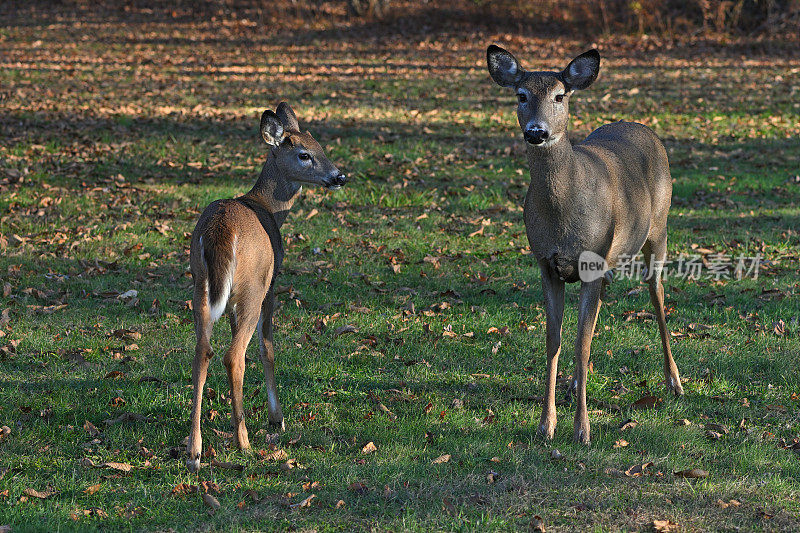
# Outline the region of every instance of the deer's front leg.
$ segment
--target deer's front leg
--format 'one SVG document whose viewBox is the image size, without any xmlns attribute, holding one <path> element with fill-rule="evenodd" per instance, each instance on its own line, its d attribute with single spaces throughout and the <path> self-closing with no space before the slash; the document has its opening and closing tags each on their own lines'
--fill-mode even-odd
<svg viewBox="0 0 800 533">
<path fill-rule="evenodd" d="M 577 381 L 576 395 L 578 401 L 575 414 L 574 427 L 574 440 L 588 445 L 590 441 L 590 428 L 587 409 L 587 390 L 588 367 L 591 343 L 599 310 L 604 278 L 593 281 L 581 283 L 578 324 L 577 335 L 575 345 L 575 377 Z"/>
<path fill-rule="evenodd" d="M 545 261 L 539 261 L 546 314 L 546 341 L 547 363 L 546 388 L 541 418 L 538 431 L 543 436 L 548 439 L 553 439 L 556 425 L 556 409 L 555 400 L 556 378 L 558 370 L 558 360 L 560 352 L 564 306 L 564 283 L 553 270 L 549 263 Z"/>
<path fill-rule="evenodd" d="M 275 379 L 274 366 L 273 323 L 272 319 L 274 308 L 274 283 L 270 288 L 263 302 L 259 324 L 260 357 L 263 364 L 268 403 L 268 419 L 271 426 L 278 427 L 281 431 L 285 430 L 284 416 L 279 402 Z"/>
</svg>

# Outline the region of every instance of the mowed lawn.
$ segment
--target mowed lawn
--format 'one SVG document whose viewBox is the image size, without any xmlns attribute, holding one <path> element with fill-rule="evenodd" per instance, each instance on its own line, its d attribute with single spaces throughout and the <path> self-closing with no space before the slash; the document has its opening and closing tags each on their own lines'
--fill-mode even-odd
<svg viewBox="0 0 800 533">
<path fill-rule="evenodd" d="M 633 530 L 661 527 L 691 530 L 800 530 L 800 168 L 800 66 L 795 43 L 775 43 L 772 53 L 726 41 L 667 45 L 656 40 L 546 38 L 485 28 L 408 35 L 382 31 L 278 32 L 250 20 L 83 13 L 81 20 L 27 12 L 0 21 L 0 325 L 0 424 L 11 430 L 0 437 L 0 524 L 15 531 L 166 530 L 254 531 L 259 530 L 519 531 L 542 524 L 548 531 Z M 493 41 L 507 47 L 530 69 L 563 68 L 570 58 L 596 44 L 604 57 L 599 81 L 572 99 L 572 133 L 578 140 L 602 123 L 620 119 L 641 121 L 655 129 L 669 149 L 674 183 L 668 254 L 763 256 L 758 279 L 666 279 L 668 322 L 686 396 L 672 399 L 663 385 L 661 345 L 644 284 L 620 279 L 609 286 L 593 343 L 589 386 L 592 445 L 572 444 L 572 403 L 561 404 L 555 441 L 545 443 L 536 436 L 545 371 L 545 324 L 538 270 L 530 257 L 521 214 L 529 176 L 512 93 L 493 85 L 485 69 L 485 46 Z M 282 228 L 287 249 L 276 316 L 277 379 L 288 431 L 277 435 L 269 427 L 256 344 L 250 346 L 244 394 L 253 453 L 243 454 L 231 447 L 227 382 L 220 356 L 211 363 L 202 424 L 206 464 L 197 476 L 186 472 L 183 453 L 191 403 L 191 361 L 194 353 L 188 265 L 189 235 L 200 212 L 211 200 L 244 193 L 256 179 L 267 150 L 258 135 L 258 116 L 286 99 L 351 182 L 339 192 L 307 189 Z M 568 290 L 559 398 L 573 369 L 577 286 Z M 216 326 L 215 350 L 222 354 L 231 335 L 225 318 Z M 705 470 L 707 478 L 676 477 L 688 468 Z M 201 491 L 213 494 L 220 508 L 204 506 Z"/>
</svg>

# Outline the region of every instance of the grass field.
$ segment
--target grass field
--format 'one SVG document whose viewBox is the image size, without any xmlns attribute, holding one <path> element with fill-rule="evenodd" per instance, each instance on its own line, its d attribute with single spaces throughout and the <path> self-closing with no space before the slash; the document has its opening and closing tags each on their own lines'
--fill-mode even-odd
<svg viewBox="0 0 800 533">
<path fill-rule="evenodd" d="M 597 39 L 604 60 L 599 81 L 572 101 L 572 133 L 579 139 L 604 122 L 626 118 L 654 127 L 669 149 L 674 183 L 668 254 L 763 255 L 757 280 L 666 279 L 668 324 L 687 396 L 675 400 L 663 388 L 660 343 L 644 284 L 626 279 L 612 283 L 600 313 L 589 385 L 592 444 L 588 448 L 571 443 L 573 404 L 561 405 L 555 441 L 536 438 L 544 376 L 544 312 L 537 268 L 530 257 L 521 214 L 528 173 L 512 95 L 491 83 L 484 66 L 485 45 L 502 42 L 530 68 L 561 67 L 593 41 L 533 37 L 531 32 L 495 33 L 485 27 L 435 35 L 330 32 L 264 33 L 255 22 L 239 19 L 196 20 L 90 14 L 82 21 L 24 14 L 0 21 L 0 279 L 0 423 L 11 430 L 0 438 L 0 531 L 179 530 L 237 531 L 282 530 L 509 531 L 543 526 L 549 531 L 664 530 L 800 530 L 800 179 L 800 63 L 790 42 L 772 54 L 722 41 L 663 46 L 656 41 Z M 206 466 L 195 476 L 185 470 L 183 452 L 189 419 L 193 349 L 188 264 L 189 235 L 200 212 L 213 199 L 241 194 L 254 182 L 266 152 L 256 130 L 260 112 L 285 98 L 351 181 L 342 191 L 306 190 L 282 229 L 287 250 L 276 317 L 277 379 L 288 430 L 279 436 L 269 430 L 256 345 L 250 345 L 244 397 L 254 454 L 231 449 L 227 382 L 220 357 L 212 361 L 203 421 L 204 445 L 240 470 Z M 571 375 L 577 290 L 567 292 L 562 373 Z M 220 354 L 231 336 L 225 318 L 217 325 L 214 345 Z M 633 402 L 651 396 L 664 400 L 651 409 L 636 409 Z M 700 480 L 673 475 L 694 467 L 710 473 Z M 200 498 L 208 490 L 221 504 L 214 512 Z M 347 324 L 358 332 L 336 335 Z"/>
</svg>

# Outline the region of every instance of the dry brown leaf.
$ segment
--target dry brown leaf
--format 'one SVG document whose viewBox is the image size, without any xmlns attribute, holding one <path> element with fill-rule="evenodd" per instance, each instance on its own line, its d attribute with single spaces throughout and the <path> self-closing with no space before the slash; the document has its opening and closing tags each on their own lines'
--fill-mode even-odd
<svg viewBox="0 0 800 533">
<path fill-rule="evenodd" d="M 738 500 L 732 499 L 730 501 L 726 502 L 722 499 L 718 499 L 716 503 L 720 508 L 725 509 L 729 507 L 738 507 L 742 504 Z"/>
<path fill-rule="evenodd" d="M 367 492 L 368 488 L 366 484 L 359 481 L 350 483 L 348 487 L 349 490 L 358 494 L 363 494 Z"/>
<path fill-rule="evenodd" d="M 444 454 L 432 460 L 431 464 L 441 464 L 449 462 L 451 458 L 451 454 Z"/>
<path fill-rule="evenodd" d="M 217 498 L 210 494 L 204 493 L 202 496 L 203 503 L 207 506 L 210 507 L 212 511 L 218 510 L 221 506 Z"/>
<path fill-rule="evenodd" d="M 705 423 L 705 429 L 711 431 L 726 435 L 729 433 L 729 429 L 725 426 L 720 424 L 712 423 Z"/>
<path fill-rule="evenodd" d="M 690 420 L 683 418 L 685 419 L 680 419 L 675 421 L 674 424 L 676 426 L 687 426 L 691 425 L 691 421 L 688 421 Z"/>
<path fill-rule="evenodd" d="M 29 488 L 25 488 L 23 491 L 24 494 L 28 496 L 40 499 L 45 499 L 58 493 L 58 491 L 52 487 L 49 487 L 43 491 L 38 491 L 34 489 Z"/>
<path fill-rule="evenodd" d="M 120 471 L 125 472 L 129 472 L 133 469 L 132 465 L 126 463 L 112 462 L 105 462 L 98 466 Z"/>
<path fill-rule="evenodd" d="M 210 463 L 212 467 L 216 467 L 218 468 L 239 471 L 244 471 L 244 465 L 232 463 L 233 462 L 222 462 L 215 460 L 217 459 L 212 459 Z"/>
<path fill-rule="evenodd" d="M 182 495 L 193 494 L 197 492 L 199 488 L 195 485 L 183 483 L 177 485 L 172 489 L 171 494 L 174 495 Z"/>
<path fill-rule="evenodd" d="M 564 459 L 564 455 L 557 449 L 552 449 L 550 455 L 551 460 L 559 460 Z"/>
<path fill-rule="evenodd" d="M 543 521 L 542 517 L 536 514 L 531 521 L 529 527 L 530 530 L 537 533 L 544 533 L 546 530 Z"/>
<path fill-rule="evenodd" d="M 632 466 L 624 472 L 626 476 L 631 477 L 639 477 L 645 474 L 647 469 L 653 465 L 652 461 L 646 463 Z"/>
<path fill-rule="evenodd" d="M 646 409 L 653 408 L 659 405 L 662 401 L 662 399 L 654 396 L 644 396 L 633 403 L 632 407 L 636 409 Z"/>
<path fill-rule="evenodd" d="M 287 459 L 288 455 L 286 451 L 282 449 L 278 449 L 273 452 L 268 454 L 264 456 L 264 459 L 270 461 L 283 461 Z"/>
<path fill-rule="evenodd" d="M 289 506 L 293 509 L 304 509 L 308 507 L 311 507 L 311 502 L 318 496 L 315 494 L 313 494 L 307 498 L 299 503 Z"/>
<path fill-rule="evenodd" d="M 654 531 L 660 533 L 669 533 L 674 532 L 679 530 L 678 524 L 669 520 L 653 520 L 652 526 Z"/>
<path fill-rule="evenodd" d="M 626 447 L 630 444 L 624 439 L 619 439 L 614 443 L 613 448 L 621 448 Z"/>
<path fill-rule="evenodd" d="M 89 495 L 91 495 L 95 493 L 101 489 L 103 485 L 99 484 L 88 486 L 83 492 Z"/>
<path fill-rule="evenodd" d="M 338 337 L 344 334 L 351 333 L 355 333 L 359 330 L 353 325 L 347 324 L 349 325 L 344 325 L 337 328 L 334 332 L 334 337 Z"/>
<path fill-rule="evenodd" d="M 638 422 L 632 419 L 626 419 L 626 420 L 621 423 L 620 423 L 619 427 L 620 431 L 625 431 L 631 429 L 632 429 L 638 426 Z"/>
<path fill-rule="evenodd" d="M 374 452 L 378 450 L 374 442 L 370 441 L 362 447 L 361 452 L 363 454 L 369 454 Z"/>
<path fill-rule="evenodd" d="M 673 473 L 677 477 L 690 478 L 694 479 L 701 478 L 705 478 L 709 476 L 709 472 L 698 468 L 693 468 L 675 472 Z"/>
</svg>

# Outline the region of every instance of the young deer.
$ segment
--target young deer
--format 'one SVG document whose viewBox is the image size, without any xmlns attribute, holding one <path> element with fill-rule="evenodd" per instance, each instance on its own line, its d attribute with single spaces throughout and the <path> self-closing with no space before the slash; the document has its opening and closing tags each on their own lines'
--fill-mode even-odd
<svg viewBox="0 0 800 533">
<path fill-rule="evenodd" d="M 194 284 L 193 311 L 197 342 L 192 371 L 194 391 L 187 464 L 188 469 L 194 473 L 199 467 L 202 442 L 200 428 L 202 393 L 213 352 L 210 343 L 213 326 L 224 312 L 228 313 L 233 339 L 223 359 L 227 372 L 232 403 L 232 423 L 239 449 L 249 449 L 248 431 L 245 426 L 242 393 L 246 349 L 254 332 L 258 328 L 260 356 L 264 369 L 268 402 L 268 419 L 271 425 L 284 429 L 284 419 L 278 399 L 275 380 L 272 317 L 274 306 L 274 278 L 284 257 L 279 229 L 301 191 L 301 183 L 308 183 L 338 190 L 347 179 L 326 157 L 322 148 L 308 132 L 300 132 L 296 116 L 288 103 L 282 102 L 275 111 L 266 110 L 261 117 L 260 132 L 269 149 L 261 174 L 252 189 L 240 198 L 214 201 L 203 212 L 192 235 L 190 261 Z"/>
<path fill-rule="evenodd" d="M 517 115 L 526 141 L 531 180 L 524 205 L 524 219 L 531 250 L 540 267 L 546 314 L 547 384 L 543 410 L 538 432 L 548 439 L 553 438 L 556 424 L 555 391 L 558 358 L 561 344 L 565 282 L 581 281 L 577 338 L 575 345 L 575 379 L 572 386 L 576 391 L 578 401 L 574 422 L 574 439 L 585 444 L 591 440 L 586 401 L 587 374 L 591 342 L 599 310 L 603 288 L 620 257 L 632 257 L 641 250 L 648 265 L 648 285 L 661 336 L 666 384 L 677 396 L 683 393 L 680 377 L 669 346 L 669 334 L 665 320 L 661 274 L 667 250 L 667 218 L 671 200 L 672 186 L 666 150 L 654 132 L 642 124 L 622 121 L 601 126 L 573 147 L 567 137 L 569 116 L 568 103 L 573 91 L 587 88 L 598 76 L 601 55 L 594 49 L 576 57 L 562 72 L 531 72 L 524 70 L 512 53 L 492 44 L 487 51 L 489 73 L 497 84 L 514 90 L 518 100 Z M 606 262 L 597 276 L 582 269 L 587 257 Z"/>
</svg>

